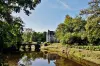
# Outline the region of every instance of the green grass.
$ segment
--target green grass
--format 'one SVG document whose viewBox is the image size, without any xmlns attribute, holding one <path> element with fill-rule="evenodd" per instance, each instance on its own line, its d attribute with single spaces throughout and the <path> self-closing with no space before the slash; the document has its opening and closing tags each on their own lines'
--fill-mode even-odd
<svg viewBox="0 0 100 66">
<path fill-rule="evenodd" d="M 59 43 L 60 44 L 56 43 L 52 43 L 54 44 L 50 44 L 49 46 L 44 47 L 47 51 L 54 52 L 63 52 L 63 50 L 64 50 L 66 54 L 66 48 L 69 48 L 69 55 L 71 56 L 75 56 L 77 58 L 85 59 L 89 61 L 93 61 L 92 62 L 100 64 L 99 60 L 100 62 L 100 46 L 76 46 L 72 45 L 74 46 L 67 45 L 63 45 Z"/>
<path fill-rule="evenodd" d="M 72 46 L 72 48 L 80 49 L 91 50 L 96 51 L 100 51 L 100 46 Z"/>
</svg>

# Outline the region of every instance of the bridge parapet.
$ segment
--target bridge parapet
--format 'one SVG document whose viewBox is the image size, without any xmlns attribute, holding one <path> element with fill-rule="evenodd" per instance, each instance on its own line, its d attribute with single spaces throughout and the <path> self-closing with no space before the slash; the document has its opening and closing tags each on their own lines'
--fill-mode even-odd
<svg viewBox="0 0 100 66">
<path fill-rule="evenodd" d="M 32 48 L 34 48 L 34 52 L 35 50 L 39 50 L 40 49 L 40 44 L 20 44 L 20 48 L 19 49 L 22 48 L 25 52 L 27 48 L 30 51 L 32 50 Z M 33 47 L 34 46 L 34 47 Z"/>
</svg>

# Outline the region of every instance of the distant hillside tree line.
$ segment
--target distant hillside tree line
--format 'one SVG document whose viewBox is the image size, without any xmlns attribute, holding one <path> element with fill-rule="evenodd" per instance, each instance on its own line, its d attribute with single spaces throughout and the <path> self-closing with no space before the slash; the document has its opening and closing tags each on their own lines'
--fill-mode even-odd
<svg viewBox="0 0 100 66">
<path fill-rule="evenodd" d="M 24 43 L 27 42 L 45 42 L 46 40 L 46 32 L 38 32 L 32 31 L 34 32 L 23 32 L 22 39 L 23 37 L 23 41 Z"/>
</svg>

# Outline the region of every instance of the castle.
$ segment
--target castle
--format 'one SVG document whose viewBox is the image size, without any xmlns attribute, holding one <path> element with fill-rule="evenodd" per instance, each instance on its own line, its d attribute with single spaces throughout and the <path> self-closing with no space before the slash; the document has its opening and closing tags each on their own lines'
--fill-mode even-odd
<svg viewBox="0 0 100 66">
<path fill-rule="evenodd" d="M 48 32 L 46 32 L 46 42 L 56 42 L 55 33 L 56 32 L 48 30 Z"/>
</svg>

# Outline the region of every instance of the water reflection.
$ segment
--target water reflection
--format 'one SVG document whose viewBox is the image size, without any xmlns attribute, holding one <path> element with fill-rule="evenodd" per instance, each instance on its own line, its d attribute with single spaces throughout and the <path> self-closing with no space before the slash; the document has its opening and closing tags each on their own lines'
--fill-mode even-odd
<svg viewBox="0 0 100 66">
<path fill-rule="evenodd" d="M 24 56 L 19 60 L 18 65 L 19 66 L 26 66 L 24 65 L 28 66 L 31 66 L 32 64 L 32 59 L 27 57 L 28 56 Z"/>
<path fill-rule="evenodd" d="M 82 66 L 74 62 L 59 56 L 58 55 L 54 53 L 40 52 L 26 52 L 28 53 L 24 52 L 26 53 L 22 52 L 24 53 L 19 54 L 21 53 L 17 54 L 19 53 L 15 54 L 9 54 L 4 56 L 7 56 L 7 59 L 6 57 L 4 58 L 8 60 L 8 62 L 9 66 Z"/>
</svg>

